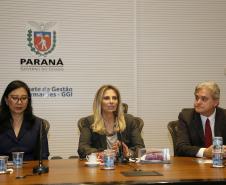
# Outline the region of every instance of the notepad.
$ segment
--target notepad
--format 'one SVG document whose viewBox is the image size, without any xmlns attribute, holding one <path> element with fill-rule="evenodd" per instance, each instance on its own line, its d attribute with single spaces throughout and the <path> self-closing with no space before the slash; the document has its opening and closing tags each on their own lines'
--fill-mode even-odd
<svg viewBox="0 0 226 185">
<path fill-rule="evenodd" d="M 162 176 L 164 175 L 160 173 L 155 171 L 137 171 L 131 170 L 133 171 L 129 171 L 121 172 L 121 174 L 123 174 L 125 176 Z"/>
<path fill-rule="evenodd" d="M 140 163 L 145 164 L 171 164 L 171 161 L 166 160 L 160 161 L 162 160 L 140 160 Z"/>
</svg>

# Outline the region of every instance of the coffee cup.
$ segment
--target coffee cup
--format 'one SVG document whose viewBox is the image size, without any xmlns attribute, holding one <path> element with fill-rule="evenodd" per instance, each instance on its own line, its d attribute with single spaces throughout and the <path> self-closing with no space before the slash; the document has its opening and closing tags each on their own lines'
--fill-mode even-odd
<svg viewBox="0 0 226 185">
<path fill-rule="evenodd" d="M 86 156 L 87 161 L 90 163 L 96 163 L 97 161 L 97 157 L 96 153 L 91 153 L 91 154 Z"/>
<path fill-rule="evenodd" d="M 12 152 L 12 156 L 13 162 L 15 168 L 21 168 L 23 164 L 23 158 L 24 152 Z"/>
<path fill-rule="evenodd" d="M 6 172 L 7 168 L 8 156 L 0 156 L 0 172 L 2 173 Z"/>
</svg>

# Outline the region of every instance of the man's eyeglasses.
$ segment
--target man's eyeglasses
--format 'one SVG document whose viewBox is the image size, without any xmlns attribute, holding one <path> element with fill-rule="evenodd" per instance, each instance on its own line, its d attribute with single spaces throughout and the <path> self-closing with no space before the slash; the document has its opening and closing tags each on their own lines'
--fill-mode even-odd
<svg viewBox="0 0 226 185">
<path fill-rule="evenodd" d="M 10 98 L 14 103 L 18 103 L 19 101 L 23 103 L 27 102 L 29 98 L 28 96 L 24 96 L 18 97 L 20 96 L 15 96 L 11 95 Z"/>
</svg>

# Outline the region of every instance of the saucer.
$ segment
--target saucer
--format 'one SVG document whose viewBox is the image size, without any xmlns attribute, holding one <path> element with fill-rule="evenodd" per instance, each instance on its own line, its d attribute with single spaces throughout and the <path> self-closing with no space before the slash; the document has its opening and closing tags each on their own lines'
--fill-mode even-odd
<svg viewBox="0 0 226 185">
<path fill-rule="evenodd" d="M 12 174 L 13 173 L 13 169 L 10 168 L 5 171 L 0 171 L 0 174 Z"/>
<path fill-rule="evenodd" d="M 99 166 L 100 162 L 85 162 L 86 165 L 90 167 L 94 167 Z"/>
</svg>

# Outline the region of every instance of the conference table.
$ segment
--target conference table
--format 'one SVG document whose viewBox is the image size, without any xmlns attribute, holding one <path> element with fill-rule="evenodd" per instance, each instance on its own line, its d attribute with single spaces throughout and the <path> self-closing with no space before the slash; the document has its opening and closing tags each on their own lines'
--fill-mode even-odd
<svg viewBox="0 0 226 185">
<path fill-rule="evenodd" d="M 48 185 L 61 185 L 92 184 L 163 184 L 213 184 L 226 184 L 226 168 L 213 168 L 211 164 L 207 163 L 204 163 L 196 158 L 186 157 L 171 157 L 170 164 L 164 164 L 160 163 L 152 164 L 147 164 L 133 163 L 121 164 L 117 163 L 114 170 L 109 170 L 103 169 L 103 166 L 91 167 L 86 166 L 85 161 L 78 159 L 69 159 L 49 160 L 43 161 L 44 166 L 49 166 L 49 171 L 48 173 L 33 175 L 32 172 L 33 167 L 37 166 L 38 161 L 30 161 L 24 164 L 22 168 L 14 170 L 12 174 L 0 174 L 0 185 Z M 140 175 L 142 176 L 126 176 L 122 173 Z M 143 175 L 150 172 L 153 175 Z"/>
</svg>

